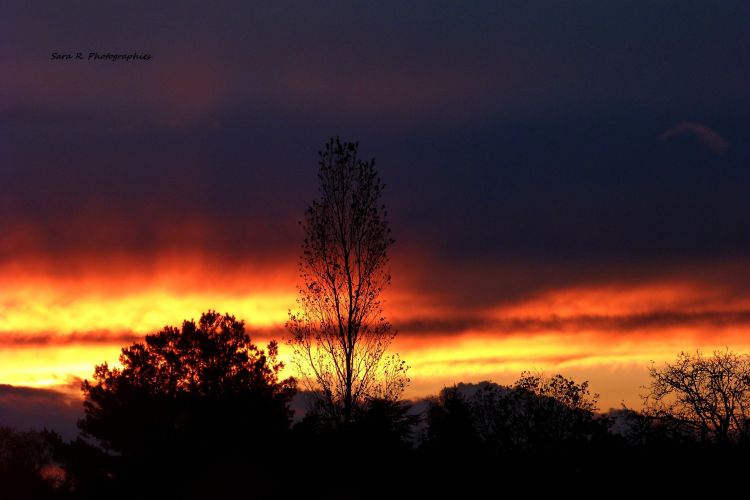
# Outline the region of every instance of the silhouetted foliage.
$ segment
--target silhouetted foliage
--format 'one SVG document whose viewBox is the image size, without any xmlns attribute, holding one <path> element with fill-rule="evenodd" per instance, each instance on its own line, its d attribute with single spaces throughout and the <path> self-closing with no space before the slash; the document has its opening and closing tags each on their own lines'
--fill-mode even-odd
<svg viewBox="0 0 750 500">
<path fill-rule="evenodd" d="M 513 442 L 514 446 L 523 449 L 538 451 L 554 451 L 587 444 L 592 439 L 601 432 L 602 421 L 597 421 L 596 416 L 598 394 L 590 394 L 587 380 L 579 384 L 558 374 L 552 377 L 524 374 L 514 385 L 506 405 L 511 411 L 510 424 L 505 433 Z"/>
<path fill-rule="evenodd" d="M 311 491 L 324 498 L 348 498 L 361 496 L 376 497 L 394 495 L 394 484 L 406 486 L 414 479 L 411 474 L 415 466 L 412 453 L 414 442 L 413 429 L 420 416 L 411 413 L 411 406 L 406 402 L 381 399 L 375 399 L 358 406 L 350 426 L 338 425 L 327 416 L 317 413 L 313 407 L 294 427 L 292 460 L 299 465 L 295 469 L 296 482 L 286 492 L 292 497 L 309 495 Z"/>
<path fill-rule="evenodd" d="M 295 354 L 294 360 L 302 381 L 311 392 L 321 396 L 316 411 L 336 422 L 350 423 L 358 407 L 371 399 L 397 400 L 408 382 L 405 364 L 395 355 L 387 356 L 386 351 L 396 335 L 382 313 L 381 293 L 390 282 L 387 249 L 393 243 L 381 199 L 383 187 L 374 166 L 374 160 L 363 161 L 358 158 L 358 144 L 335 139 L 329 141 L 320 155 L 319 166 L 320 196 L 307 210 L 301 224 L 305 233 L 300 261 L 300 276 L 304 284 L 299 287 L 298 312 L 290 312 L 287 326 L 291 333 L 290 342 Z"/>
<path fill-rule="evenodd" d="M 596 437 L 606 434 L 606 422 L 595 415 L 597 395 L 590 395 L 587 381 L 580 384 L 559 375 L 550 378 L 537 375 L 524 374 L 513 386 L 502 386 L 486 382 L 476 385 L 468 392 L 468 386 L 445 388 L 437 399 L 432 401 L 428 413 L 427 446 L 448 451 L 452 453 L 482 448 L 483 452 L 492 454 L 553 452 L 567 450 L 588 445 Z"/>
<path fill-rule="evenodd" d="M 72 498 L 92 499 L 117 496 L 122 484 L 112 483 L 112 468 L 111 457 L 99 447 L 87 442 L 80 437 L 70 442 L 66 443 L 60 440 L 55 443 L 54 452 L 55 459 L 63 466 L 65 473 L 61 489 L 66 492 L 72 494 Z"/>
<path fill-rule="evenodd" d="M 443 388 L 437 397 L 431 400 L 427 413 L 427 430 L 425 438 L 425 443 L 432 452 L 452 454 L 470 451 L 478 445 L 478 436 L 471 404 L 461 392 L 457 386 Z"/>
<path fill-rule="evenodd" d="M 613 422 L 613 432 L 624 439 L 626 445 L 633 448 L 637 447 L 653 449 L 667 449 L 680 447 L 693 444 L 696 438 L 689 429 L 670 420 L 655 418 L 647 414 L 627 408 L 609 411 L 606 417 Z"/>
<path fill-rule="evenodd" d="M 359 436 L 362 443 L 371 450 L 382 453 L 391 453 L 402 452 L 411 447 L 414 427 L 419 420 L 418 416 L 410 413 L 410 405 L 406 402 L 387 399 L 369 399 L 366 404 L 359 407 L 354 420 L 354 432 Z"/>
<path fill-rule="evenodd" d="M 727 351 L 717 351 L 710 357 L 704 357 L 699 351 L 694 355 L 684 352 L 679 355 L 674 363 L 667 363 L 660 370 L 653 366 L 649 370 L 652 382 L 646 388 L 648 392 L 642 396 L 644 405 L 643 415 L 653 421 L 658 421 L 658 426 L 675 428 L 683 432 L 688 431 L 702 442 L 711 441 L 722 443 L 736 442 L 748 438 L 750 415 L 750 356 Z"/>
<path fill-rule="evenodd" d="M 54 461 L 54 447 L 56 442 L 60 440 L 58 435 L 50 431 L 19 431 L 6 427 L 0 427 L 0 498 L 11 500 L 18 499 L 52 498 L 62 490 L 63 472 Z"/>
<path fill-rule="evenodd" d="M 426 427 L 415 472 L 427 489 L 436 495 L 451 495 L 451 485 L 458 485 L 454 494 L 469 497 L 481 495 L 498 488 L 505 492 L 520 490 L 516 495 L 573 493 L 580 498 L 616 484 L 620 494 L 696 493 L 696 485 L 692 478 L 706 478 L 712 492 L 730 488 L 727 478 L 740 476 L 746 467 L 747 446 L 741 442 L 730 446 L 698 442 L 672 419 L 657 419 L 648 414 L 627 410 L 611 411 L 605 415 L 597 414 L 597 394 L 591 394 L 587 382 L 579 383 L 559 375 L 548 377 L 524 373 L 513 385 L 503 386 L 487 382 L 476 384 L 461 384 L 443 389 L 439 395 L 431 400 L 426 415 Z M 741 487 L 739 482 L 730 487 Z"/>
<path fill-rule="evenodd" d="M 573 492 L 585 485 L 583 495 L 617 483 L 619 492 L 638 493 L 647 480 L 650 493 L 679 491 L 690 488 L 680 477 L 723 477 L 742 473 L 747 449 L 742 443 L 700 443 L 692 429 L 631 410 L 612 410 L 604 417 L 595 414 L 596 396 L 589 393 L 587 383 L 579 384 L 562 376 L 548 377 L 524 374 L 515 384 L 506 387 L 487 382 L 446 387 L 425 406 L 425 427 L 421 447 L 412 447 L 418 417 L 414 408 L 403 402 L 378 399 L 359 405 L 350 426 L 337 426 L 328 418 L 310 411 L 286 438 L 266 438 L 263 428 L 245 428 L 234 434 L 211 434 L 216 440 L 210 450 L 195 434 L 186 442 L 159 440 L 147 450 L 148 456 L 107 452 L 80 438 L 68 444 L 52 433 L 24 433 L 0 428 L 0 498 L 127 498 L 149 496 L 192 498 L 249 496 L 254 497 L 295 498 L 313 491 L 327 498 L 346 498 L 359 491 L 372 495 L 393 495 L 393 484 L 398 484 L 400 495 L 482 495 L 490 488 L 550 493 Z M 290 469 L 282 464 L 292 464 L 295 481 L 285 481 Z M 54 463 L 64 463 L 65 475 L 60 475 Z M 622 483 L 624 477 L 641 480 Z"/>
<path fill-rule="evenodd" d="M 271 341 L 266 352 L 257 348 L 245 332 L 244 323 L 231 316 L 209 311 L 201 316 L 199 322 L 185 321 L 181 328 L 169 327 L 123 349 L 120 358 L 121 368 L 111 368 L 106 364 L 95 367 L 94 382 L 83 382 L 85 416 L 78 424 L 85 438 L 95 438 L 110 455 L 111 474 L 126 484 L 171 482 L 188 488 L 206 474 L 228 478 L 238 465 L 251 461 L 256 465 L 265 463 L 281 443 L 290 423 L 291 414 L 288 405 L 295 389 L 293 380 L 280 381 L 278 375 L 282 365 L 277 359 L 277 345 Z"/>
</svg>

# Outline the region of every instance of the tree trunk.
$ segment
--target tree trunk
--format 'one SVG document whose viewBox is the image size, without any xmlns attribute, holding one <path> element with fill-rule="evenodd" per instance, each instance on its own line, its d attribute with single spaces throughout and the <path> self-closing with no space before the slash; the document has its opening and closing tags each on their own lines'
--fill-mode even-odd
<svg viewBox="0 0 750 500">
<path fill-rule="evenodd" d="M 347 354 L 346 367 L 346 383 L 345 387 L 344 410 L 344 423 L 346 427 L 350 424 L 352 415 L 352 375 L 351 356 Z"/>
</svg>

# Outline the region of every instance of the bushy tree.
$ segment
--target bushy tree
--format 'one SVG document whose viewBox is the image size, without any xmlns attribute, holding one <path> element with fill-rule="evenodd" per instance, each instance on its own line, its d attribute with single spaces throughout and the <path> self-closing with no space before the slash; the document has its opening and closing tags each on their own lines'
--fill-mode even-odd
<svg viewBox="0 0 750 500">
<path fill-rule="evenodd" d="M 208 311 L 197 321 L 185 321 L 180 328 L 169 326 L 122 350 L 120 360 L 121 368 L 112 368 L 105 363 L 96 367 L 93 380 L 83 382 L 85 417 L 78 423 L 84 437 L 93 438 L 106 450 L 112 452 L 113 474 L 127 480 L 127 476 L 157 474 L 166 479 L 177 474 L 188 482 L 212 467 L 214 472 L 232 469 L 234 463 L 264 462 L 274 453 L 290 423 L 291 415 L 288 405 L 295 389 L 293 380 L 279 380 L 282 364 L 277 359 L 277 345 L 272 341 L 265 352 L 253 344 L 245 331 L 244 323 L 233 316 Z"/>
<path fill-rule="evenodd" d="M 567 447 L 585 445 L 601 430 L 595 417 L 597 408 L 598 394 L 590 394 L 588 381 L 578 383 L 559 374 L 551 377 L 526 373 L 514 384 L 511 394 L 511 405 L 515 410 L 515 418 L 510 433 L 522 437 L 518 445 L 534 450 L 552 450 Z"/>
</svg>

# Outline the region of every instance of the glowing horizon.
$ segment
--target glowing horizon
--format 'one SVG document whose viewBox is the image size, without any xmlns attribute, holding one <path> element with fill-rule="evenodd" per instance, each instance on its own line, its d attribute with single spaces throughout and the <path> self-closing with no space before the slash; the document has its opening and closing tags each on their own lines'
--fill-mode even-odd
<svg viewBox="0 0 750 500">
<path fill-rule="evenodd" d="M 399 333 L 392 347 L 409 364 L 412 383 L 405 396 L 418 397 L 436 393 L 446 384 L 487 380 L 510 384 L 523 371 L 541 371 L 590 380 L 593 390 L 600 393 L 602 409 L 618 406 L 621 401 L 636 405 L 640 386 L 646 381 L 648 363 L 672 360 L 680 351 L 729 349 L 750 352 L 750 298 L 714 281 L 659 279 L 614 283 L 562 286 L 543 290 L 515 300 L 470 307 L 452 303 L 440 295 L 431 296 L 418 288 L 413 277 L 422 272 L 412 266 L 401 286 L 387 291 L 384 312 Z M 224 273 L 204 263 L 172 257 L 151 273 L 138 272 L 136 267 L 120 265 L 118 273 L 107 273 L 93 264 L 86 275 L 58 276 L 27 267 L 27 272 L 4 270 L 6 284 L 0 292 L 0 383 L 71 390 L 71 381 L 90 377 L 96 364 L 117 362 L 120 349 L 148 333 L 195 318 L 208 308 L 230 313 L 246 321 L 248 332 L 256 343 L 263 346 L 273 337 L 281 342 L 280 359 L 289 361 L 283 339 L 287 310 L 294 307 L 296 296 L 293 268 L 287 264 L 247 266 L 234 273 Z"/>
</svg>

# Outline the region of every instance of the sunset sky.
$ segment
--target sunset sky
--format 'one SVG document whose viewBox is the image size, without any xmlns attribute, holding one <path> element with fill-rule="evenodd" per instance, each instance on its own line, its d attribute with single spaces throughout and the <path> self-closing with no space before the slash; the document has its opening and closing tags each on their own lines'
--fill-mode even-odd
<svg viewBox="0 0 750 500">
<path fill-rule="evenodd" d="M 80 378 L 91 377 L 95 363 L 116 361 L 119 349 L 148 333 L 214 309 L 244 318 L 255 340 L 283 339 L 288 309 L 295 306 L 301 215 L 317 194 L 316 153 L 331 135 L 359 142 L 362 156 L 376 158 L 395 242 L 391 252 L 393 283 L 386 293 L 385 312 L 399 333 L 394 347 L 411 367 L 409 397 L 429 395 L 447 384 L 485 380 L 510 383 L 525 369 L 590 381 L 604 408 L 635 405 L 650 362 L 673 359 L 681 350 L 750 349 L 750 4 L 745 1 L 704 1 L 268 2 L 126 2 L 128 3 L 2 1 L 0 25 L 0 385 L 0 421 L 29 397 L 76 391 Z M 150 61 L 86 61 L 89 52 L 151 53 Z M 84 61 L 49 60 L 52 53 L 83 53 Z"/>
</svg>

